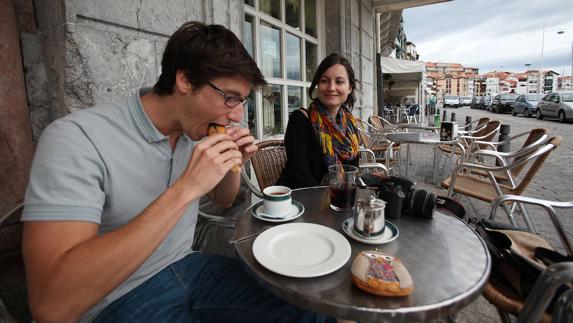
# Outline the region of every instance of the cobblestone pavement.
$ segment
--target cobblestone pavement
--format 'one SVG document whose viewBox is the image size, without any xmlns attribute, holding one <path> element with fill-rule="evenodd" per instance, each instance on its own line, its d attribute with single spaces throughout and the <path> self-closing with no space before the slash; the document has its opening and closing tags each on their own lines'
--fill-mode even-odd
<svg viewBox="0 0 573 323">
<path fill-rule="evenodd" d="M 511 126 L 511 135 L 537 127 L 549 128 L 550 134 L 563 136 L 563 142 L 550 156 L 525 191 L 524 195 L 551 200 L 560 201 L 573 200 L 573 184 L 572 177 L 573 169 L 568 162 L 573 156 L 573 140 L 568 139 L 573 136 L 573 124 L 561 124 L 556 121 L 546 120 L 538 120 L 534 118 L 514 117 L 509 114 L 495 114 L 482 110 L 474 110 L 467 107 L 458 109 L 447 109 L 448 121 L 452 112 L 456 114 L 456 119 L 461 125 L 465 125 L 465 116 L 471 116 L 473 120 L 486 116 L 500 121 Z M 412 161 L 409 171 L 409 176 L 413 176 L 418 182 L 417 187 L 432 191 L 441 195 L 446 195 L 447 191 L 432 183 L 433 167 L 432 150 L 431 146 L 411 145 Z M 480 296 L 476 301 L 465 308 L 455 316 L 455 322 L 461 323 L 500 322 L 497 312 L 493 306 Z M 528 208 L 533 221 L 540 235 L 547 239 L 558 250 L 561 246 L 550 219 L 538 209 Z M 225 241 L 230 238 L 230 233 L 217 229 L 211 231 L 206 240 L 205 252 L 224 254 L 231 256 L 235 255 L 232 249 Z M 461 202 L 466 208 L 468 216 L 485 216 L 488 211 L 488 204 L 474 199 L 463 198 Z M 560 219 L 567 233 L 573 232 L 573 210 L 560 211 Z M 250 204 L 250 199 L 242 196 L 232 209 L 224 212 L 228 214 L 235 214 L 247 208 Z M 501 210 L 498 215 L 498 220 L 505 220 Z M 445 170 L 444 174 L 451 172 L 450 168 Z M 446 320 L 438 320 L 435 322 L 446 322 Z"/>
</svg>

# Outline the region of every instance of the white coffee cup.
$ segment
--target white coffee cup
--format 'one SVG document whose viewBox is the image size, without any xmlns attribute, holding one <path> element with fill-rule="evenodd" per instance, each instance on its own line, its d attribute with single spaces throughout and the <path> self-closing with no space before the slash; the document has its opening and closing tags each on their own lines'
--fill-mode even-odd
<svg viewBox="0 0 573 323">
<path fill-rule="evenodd" d="M 263 212 L 264 214 L 276 217 L 283 217 L 287 215 L 290 210 L 292 203 L 291 192 L 292 192 L 290 188 L 285 186 L 269 186 L 263 190 Z"/>
</svg>

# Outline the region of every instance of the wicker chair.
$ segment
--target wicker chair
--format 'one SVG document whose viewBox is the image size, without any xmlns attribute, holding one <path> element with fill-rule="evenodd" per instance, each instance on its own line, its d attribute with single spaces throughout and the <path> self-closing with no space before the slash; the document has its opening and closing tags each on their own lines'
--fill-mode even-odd
<svg viewBox="0 0 573 323">
<path fill-rule="evenodd" d="M 258 188 L 252 184 L 249 177 L 246 173 L 245 168 L 242 169 L 242 176 L 252 192 L 257 196 L 262 197 L 262 190 L 269 186 L 274 185 L 280 176 L 282 171 L 286 164 L 287 159 L 285 146 L 283 140 L 268 140 L 257 143 L 258 151 L 250 158 L 257 180 Z"/>
<path fill-rule="evenodd" d="M 548 303 L 552 298 L 557 288 L 565 283 L 570 283 L 573 279 L 573 263 L 562 263 L 548 267 L 538 279 L 526 300 L 508 286 L 506 282 L 493 275 L 489 279 L 483 291 L 483 295 L 498 311 L 499 315 L 503 322 L 510 322 L 509 313 L 518 317 L 518 322 L 551 322 L 551 313 L 545 313 Z M 525 204 L 538 206 L 545 210 L 551 219 L 563 245 L 569 255 L 573 255 L 573 248 L 566 234 L 556 213 L 555 208 L 573 208 L 573 201 L 567 202 L 557 202 L 521 196 L 509 195 L 503 195 L 492 201 L 490 205 L 489 219 L 494 220 L 500 205 L 517 202 Z M 573 290 L 569 288 L 557 301 L 553 313 L 553 322 L 570 322 L 560 319 L 565 317 L 564 309 L 568 308 L 570 313 L 573 302 L 571 298 Z"/>
</svg>

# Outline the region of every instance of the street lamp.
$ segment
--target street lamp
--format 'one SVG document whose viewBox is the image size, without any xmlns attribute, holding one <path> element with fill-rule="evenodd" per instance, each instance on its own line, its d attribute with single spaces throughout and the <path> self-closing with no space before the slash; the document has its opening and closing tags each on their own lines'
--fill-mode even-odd
<svg viewBox="0 0 573 323">
<path fill-rule="evenodd" d="M 556 29 L 545 29 L 545 27 L 543 27 L 542 32 L 541 53 L 540 62 L 540 66 L 538 84 L 538 94 L 543 94 L 544 79 L 543 72 L 543 62 L 544 42 L 544 36 L 545 32 L 553 31 L 557 31 L 557 34 L 562 34 L 566 32 L 564 30 Z M 543 82 L 543 87 L 542 85 Z"/>
</svg>

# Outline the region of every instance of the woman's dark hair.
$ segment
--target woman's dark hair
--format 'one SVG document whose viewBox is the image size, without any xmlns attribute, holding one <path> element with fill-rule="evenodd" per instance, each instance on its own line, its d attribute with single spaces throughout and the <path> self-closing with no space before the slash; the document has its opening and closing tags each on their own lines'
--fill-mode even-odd
<svg viewBox="0 0 573 323">
<path fill-rule="evenodd" d="M 352 109 L 356 100 L 355 94 L 356 85 L 357 81 L 352 67 L 350 63 L 346 58 L 342 56 L 337 53 L 332 53 L 322 60 L 317 69 L 314 75 L 312 82 L 308 91 L 309 97 L 313 99 L 313 93 L 321 77 L 328 69 L 334 65 L 339 64 L 345 67 L 346 71 L 347 71 L 349 83 L 352 89 L 345 103 L 346 103 L 349 109 Z"/>
<path fill-rule="evenodd" d="M 191 21 L 182 25 L 168 40 L 161 63 L 162 71 L 158 81 L 154 86 L 154 92 L 159 95 L 173 94 L 177 70 L 182 70 L 194 88 L 201 88 L 209 81 L 218 77 L 241 76 L 245 78 L 255 87 L 264 86 L 266 82 L 261 72 L 238 38 L 231 31 L 220 25 L 206 25 L 200 22 Z"/>
</svg>

